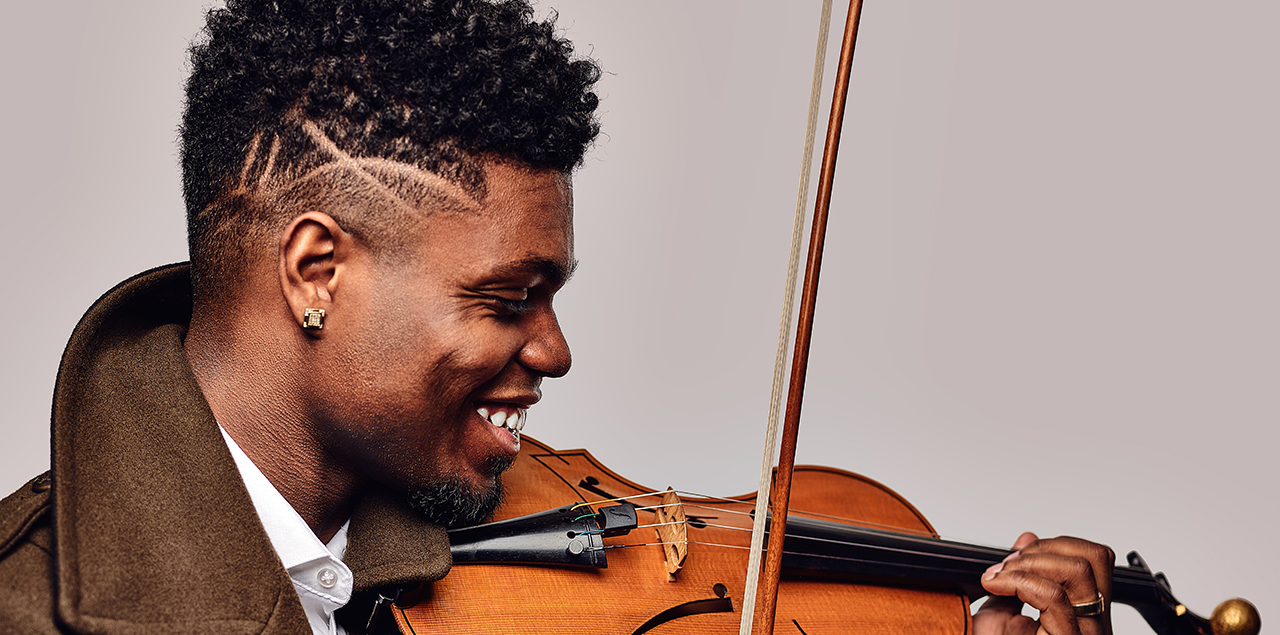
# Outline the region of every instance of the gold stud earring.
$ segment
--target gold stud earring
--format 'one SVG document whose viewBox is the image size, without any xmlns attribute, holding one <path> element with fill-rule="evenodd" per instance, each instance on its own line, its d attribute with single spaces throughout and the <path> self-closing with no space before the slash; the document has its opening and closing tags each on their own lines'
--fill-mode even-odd
<svg viewBox="0 0 1280 635">
<path fill-rule="evenodd" d="M 302 327 L 307 330 L 321 330 L 324 325 L 325 315 L 325 310 L 321 309 L 305 308 L 303 318 Z"/>
</svg>

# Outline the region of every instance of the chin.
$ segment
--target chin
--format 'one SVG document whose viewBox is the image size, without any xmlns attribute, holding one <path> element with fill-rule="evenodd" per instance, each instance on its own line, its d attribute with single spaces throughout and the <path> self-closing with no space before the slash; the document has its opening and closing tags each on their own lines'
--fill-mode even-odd
<svg viewBox="0 0 1280 635">
<path fill-rule="evenodd" d="M 513 460 L 504 458 L 491 460 L 485 471 L 491 476 L 486 482 L 478 486 L 455 473 L 445 480 L 412 489 L 407 496 L 408 504 L 426 519 L 450 529 L 480 524 L 489 519 L 503 499 L 503 485 L 499 475 L 511 467 Z"/>
</svg>

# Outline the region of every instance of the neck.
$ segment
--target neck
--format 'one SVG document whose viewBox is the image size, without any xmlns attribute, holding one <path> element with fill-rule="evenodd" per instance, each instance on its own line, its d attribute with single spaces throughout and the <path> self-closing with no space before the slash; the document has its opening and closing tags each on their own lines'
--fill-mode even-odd
<svg viewBox="0 0 1280 635">
<path fill-rule="evenodd" d="M 228 310 L 215 318 L 197 309 L 183 346 L 199 385 L 218 422 L 323 542 L 328 542 L 348 518 L 361 489 L 359 480 L 329 456 L 301 404 L 293 403 L 298 392 L 290 389 L 298 379 L 296 355 L 282 354 L 280 343 L 289 341 L 293 333 L 275 333 L 268 325 L 279 322 Z"/>
</svg>

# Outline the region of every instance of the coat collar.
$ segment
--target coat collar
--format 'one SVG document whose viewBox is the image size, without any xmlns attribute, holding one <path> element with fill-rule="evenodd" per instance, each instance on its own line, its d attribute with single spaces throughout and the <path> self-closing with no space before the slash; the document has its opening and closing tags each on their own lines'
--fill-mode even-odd
<svg viewBox="0 0 1280 635">
<path fill-rule="evenodd" d="M 207 404 L 188 365 L 182 345 L 192 306 L 187 265 L 157 268 L 122 283 L 100 299 L 80 321 L 65 351 L 55 390 L 53 416 L 54 527 L 57 556 L 57 611 L 61 622 L 77 631 L 111 633 L 306 633 L 310 630 L 289 578 L 272 549 Z M 355 574 L 356 590 L 391 584 L 440 579 L 448 570 L 450 561 L 445 530 L 420 520 L 393 496 L 377 491 L 359 504 L 353 515 L 346 561 Z"/>
</svg>

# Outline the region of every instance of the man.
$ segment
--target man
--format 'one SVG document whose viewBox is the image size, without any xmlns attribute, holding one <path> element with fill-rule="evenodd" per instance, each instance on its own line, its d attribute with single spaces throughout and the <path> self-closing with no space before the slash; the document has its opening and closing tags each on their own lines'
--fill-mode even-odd
<svg viewBox="0 0 1280 635">
<path fill-rule="evenodd" d="M 89 311 L 71 338 L 55 390 L 53 470 L 5 499 L 0 516 L 0 625 L 18 632 L 342 632 L 333 614 L 360 590 L 443 577 L 450 566 L 445 526 L 473 524 L 489 516 L 501 493 L 499 475 L 513 460 L 526 411 L 539 400 L 541 379 L 567 373 L 571 359 L 551 302 L 574 268 L 571 175 L 598 131 L 592 87 L 600 72 L 522 4 L 478 1 L 232 2 L 210 13 L 206 39 L 194 47 L 182 135 L 184 182 L 192 265 L 148 271 L 110 291 Z M 1043 627 L 1053 634 L 1110 632 L 1106 615 L 1076 619 L 1072 606 L 1108 596 L 1112 555 L 1106 548 L 1073 539 L 1042 541 L 1024 535 L 1019 553 L 984 581 L 993 594 L 1016 596 L 1043 610 Z M 996 601 L 980 615 L 978 627 L 994 633 L 1042 626 L 1013 616 L 1020 604 Z"/>
</svg>

